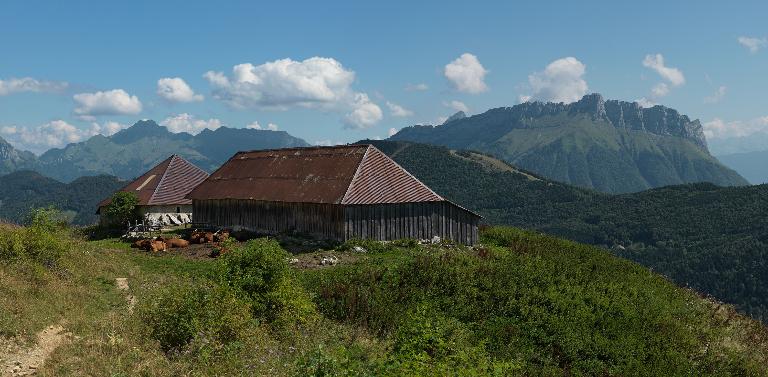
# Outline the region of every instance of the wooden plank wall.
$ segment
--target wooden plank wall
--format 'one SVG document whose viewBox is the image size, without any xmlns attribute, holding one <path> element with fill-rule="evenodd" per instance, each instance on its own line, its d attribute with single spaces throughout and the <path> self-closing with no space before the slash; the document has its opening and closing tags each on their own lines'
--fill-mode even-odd
<svg viewBox="0 0 768 377">
<path fill-rule="evenodd" d="M 193 216 L 195 222 L 204 222 L 216 227 L 235 229 L 243 228 L 253 231 L 268 233 L 277 233 L 294 230 L 303 233 L 311 234 L 320 238 L 343 240 L 343 209 L 342 205 L 307 203 L 294 203 L 228 199 L 219 200 L 193 200 Z"/>
<path fill-rule="evenodd" d="M 478 242 L 478 227 L 479 217 L 449 202 L 427 202 L 345 206 L 329 204 L 273 202 L 229 199 L 220 200 L 193 200 L 193 218 L 195 222 L 204 222 L 216 227 L 235 229 L 243 228 L 254 231 L 268 233 L 278 233 L 292 230 L 325 238 L 343 241 L 354 238 L 370 239 L 383 241 L 409 238 L 418 239 L 431 239 L 435 236 L 464 244 L 472 245 Z"/>
<path fill-rule="evenodd" d="M 415 203 L 384 204 L 380 205 L 358 205 L 345 207 L 344 235 L 346 239 L 358 238 L 380 240 L 392 240 L 408 238 L 419 239 L 430 239 L 434 236 L 464 244 L 472 245 L 478 242 L 478 227 L 479 217 L 449 202 L 419 202 Z"/>
</svg>

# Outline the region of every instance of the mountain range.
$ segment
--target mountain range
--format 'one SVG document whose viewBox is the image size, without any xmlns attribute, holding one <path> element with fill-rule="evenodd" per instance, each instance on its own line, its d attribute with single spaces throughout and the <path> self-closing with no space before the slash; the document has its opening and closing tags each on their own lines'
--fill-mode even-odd
<svg viewBox="0 0 768 377">
<path fill-rule="evenodd" d="M 237 151 L 242 150 L 296 147 L 309 145 L 306 141 L 292 136 L 283 131 L 240 129 L 221 127 L 213 131 L 207 129 L 196 135 L 185 133 L 173 133 L 151 120 L 143 120 L 109 137 L 97 135 L 83 142 L 70 144 L 61 149 L 52 149 L 37 157 L 31 153 L 18 151 L 0 138 L 0 174 L 6 173 L 21 169 L 29 169 L 60 181 L 69 182 L 81 176 L 94 175 L 112 175 L 125 179 L 135 178 L 172 154 L 178 154 L 208 172 L 217 168 Z"/>
<path fill-rule="evenodd" d="M 716 156 L 720 161 L 727 166 L 737 171 L 747 179 L 751 184 L 757 184 L 768 183 L 768 150 L 755 151 L 722 155 Z M 764 146 L 768 148 L 768 143 Z"/>
<path fill-rule="evenodd" d="M 635 102 L 605 100 L 600 94 L 590 94 L 571 104 L 557 103 L 527 102 L 511 107 L 497 108 L 469 117 L 458 114 L 439 126 L 420 125 L 403 128 L 389 139 L 434 144 L 454 148 L 475 150 L 493 155 L 515 165 L 554 180 L 611 193 L 634 192 L 662 186 L 696 182 L 709 182 L 723 186 L 748 185 L 747 181 L 736 172 L 726 167 L 709 153 L 701 123 L 664 106 L 644 108 Z"/>
</svg>

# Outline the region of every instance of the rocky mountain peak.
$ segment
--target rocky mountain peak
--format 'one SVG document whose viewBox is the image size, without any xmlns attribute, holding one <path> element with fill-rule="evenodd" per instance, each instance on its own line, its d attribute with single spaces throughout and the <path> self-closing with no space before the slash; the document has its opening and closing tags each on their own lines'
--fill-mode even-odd
<svg viewBox="0 0 768 377">
<path fill-rule="evenodd" d="M 467 117 L 467 116 L 464 111 L 459 111 L 455 113 L 448 118 L 446 120 L 443 124 L 449 123 L 453 121 L 463 119 Z"/>
</svg>

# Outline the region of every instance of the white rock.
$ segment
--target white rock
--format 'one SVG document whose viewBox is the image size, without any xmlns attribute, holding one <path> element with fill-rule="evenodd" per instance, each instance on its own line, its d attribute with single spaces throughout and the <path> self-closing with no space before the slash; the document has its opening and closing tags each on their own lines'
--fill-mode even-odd
<svg viewBox="0 0 768 377">
<path fill-rule="evenodd" d="M 354 246 L 353 249 L 354 252 L 365 253 L 368 251 L 364 248 L 360 246 Z"/>
<path fill-rule="evenodd" d="M 431 239 L 431 243 L 434 244 L 439 244 L 441 242 L 441 238 L 439 236 L 435 236 Z"/>
</svg>

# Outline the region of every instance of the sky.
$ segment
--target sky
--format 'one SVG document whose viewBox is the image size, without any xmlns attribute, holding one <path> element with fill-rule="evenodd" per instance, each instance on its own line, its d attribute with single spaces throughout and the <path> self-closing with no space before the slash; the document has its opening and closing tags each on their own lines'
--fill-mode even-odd
<svg viewBox="0 0 768 377">
<path fill-rule="evenodd" d="M 366 138 L 383 138 L 403 127 L 415 124 L 438 124 L 458 110 L 471 114 L 532 100 L 571 102 L 588 93 L 600 93 L 606 98 L 669 106 L 702 122 L 710 143 L 737 138 L 758 140 L 751 136 L 768 131 L 768 2 L 652 2 L 555 1 L 517 4 L 512 2 L 390 1 L 269 2 L 231 1 L 205 3 L 184 1 L 6 1 L 0 2 L 0 136 L 17 147 L 39 153 L 99 134 L 109 135 L 142 119 L 153 119 L 171 131 L 197 133 L 205 128 L 246 127 L 286 131 L 313 144 L 347 143 Z"/>
</svg>

